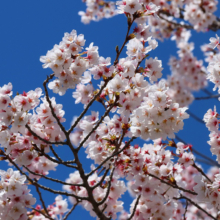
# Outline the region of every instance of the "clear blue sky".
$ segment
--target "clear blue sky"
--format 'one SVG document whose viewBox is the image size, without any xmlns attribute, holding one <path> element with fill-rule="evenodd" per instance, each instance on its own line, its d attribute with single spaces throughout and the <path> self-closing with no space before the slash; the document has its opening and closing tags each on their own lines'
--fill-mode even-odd
<svg viewBox="0 0 220 220">
<path fill-rule="evenodd" d="M 92 22 L 88 25 L 85 25 L 80 22 L 80 17 L 77 12 L 85 9 L 85 5 L 79 0 L 52 1 L 46 0 L 40 0 L 36 1 L 24 0 L 20 1 L 14 0 L 0 1 L 0 29 L 2 34 L 0 36 L 1 49 L 0 58 L 0 86 L 12 81 L 14 94 L 17 92 L 21 93 L 25 91 L 33 90 L 38 87 L 42 88 L 42 84 L 47 75 L 51 74 L 53 70 L 43 69 L 39 59 L 41 55 L 45 55 L 48 50 L 52 49 L 53 45 L 60 42 L 65 32 L 71 32 L 74 28 L 79 35 L 81 33 L 85 35 L 86 47 L 92 42 L 99 47 L 99 52 L 102 57 L 111 57 L 113 62 L 115 55 L 115 46 L 123 43 L 126 30 L 126 18 L 122 15 L 109 19 L 105 19 L 99 22 Z M 189 119 L 185 121 L 184 130 L 177 134 L 188 143 L 192 143 L 194 148 L 211 157 L 210 148 L 207 143 L 209 133 L 206 127 L 193 119 Z M 176 50 L 175 43 L 165 39 L 164 43 L 159 42 L 159 47 L 149 55 L 162 60 L 163 66 L 163 77 L 171 73 L 167 65 L 170 55 L 176 55 Z M 66 95 L 62 97 L 57 97 L 57 102 L 62 103 L 66 112 L 65 117 L 67 120 L 66 126 L 68 127 L 74 115 L 78 115 L 82 109 L 81 105 L 75 106 L 72 96 L 72 91 L 68 91 Z M 195 101 L 190 107 L 190 111 L 202 118 L 208 109 L 216 105 L 220 113 L 220 106 L 218 100 L 207 100 L 205 101 Z M 209 38 L 216 33 L 211 32 L 207 34 L 194 32 L 189 41 L 195 41 L 195 49 L 194 54 L 200 59 L 204 59 L 200 49 L 200 45 L 209 42 Z M 84 218 L 92 219 L 88 213 L 80 208 L 77 208 L 73 213 L 77 220 L 86 219 Z M 68 177 L 68 170 L 57 169 L 61 172 L 50 172 L 52 177 L 61 178 L 64 180 Z M 54 202 L 55 195 L 49 194 L 44 192 L 43 196 L 47 204 Z M 64 157 L 67 155 L 65 149 L 59 149 L 59 153 Z M 61 189 L 60 185 L 46 184 L 52 188 Z M 83 164 L 86 168 L 90 163 L 87 159 L 83 159 Z M 197 97 L 206 95 L 204 92 L 194 93 Z M 207 90 L 212 91 L 213 85 L 210 85 Z M 130 200 L 127 193 L 124 198 Z M 129 202 L 125 207 L 128 211 Z M 82 152 L 80 157 L 85 158 Z M 94 109 L 100 108 L 96 105 Z M 0 165 L 4 169 L 6 166 Z"/>
</svg>

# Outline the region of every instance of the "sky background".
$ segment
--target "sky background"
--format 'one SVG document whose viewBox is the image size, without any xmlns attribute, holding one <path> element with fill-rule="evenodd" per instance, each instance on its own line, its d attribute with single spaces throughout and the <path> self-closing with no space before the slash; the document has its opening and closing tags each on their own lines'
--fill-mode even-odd
<svg viewBox="0 0 220 220">
<path fill-rule="evenodd" d="M 59 44 L 65 32 L 70 32 L 74 29 L 80 34 L 84 34 L 86 41 L 85 48 L 92 42 L 99 47 L 99 55 L 105 57 L 111 57 L 113 62 L 115 58 L 115 49 L 116 45 L 122 46 L 127 28 L 127 23 L 124 15 L 116 16 L 110 19 L 104 19 L 99 22 L 92 22 L 88 25 L 84 25 L 80 21 L 79 11 L 85 11 L 85 5 L 79 0 L 68 0 L 62 1 L 40 0 L 36 1 L 24 0 L 18 1 L 14 0 L 0 1 L 0 28 L 1 32 L 0 39 L 0 46 L 1 50 L 0 57 L 0 86 L 12 82 L 14 94 L 32 90 L 38 87 L 43 88 L 42 84 L 46 77 L 52 73 L 52 70 L 42 68 L 42 64 L 39 60 L 40 56 L 46 54 L 47 50 L 51 50 L 55 44 Z M 178 136 L 188 143 L 193 144 L 193 148 L 210 157 L 211 157 L 210 148 L 207 143 L 209 133 L 205 125 L 198 122 L 195 119 L 191 118 L 185 121 L 184 130 L 178 133 Z M 159 41 L 159 47 L 154 51 L 149 53 L 151 58 L 157 56 L 162 61 L 163 67 L 163 77 L 171 73 L 167 64 L 171 55 L 176 56 L 176 49 L 175 42 L 166 39 L 163 43 Z M 65 125 L 68 128 L 74 115 L 79 115 L 84 106 L 80 104 L 76 106 L 72 97 L 72 91 L 69 89 L 65 96 L 60 97 L 55 94 L 57 102 L 63 104 L 67 121 Z M 203 100 L 201 101 L 195 101 L 190 105 L 189 110 L 202 119 L 206 111 L 215 105 L 220 113 L 220 106 L 218 100 Z M 204 58 L 200 48 L 202 44 L 209 43 L 209 38 L 216 34 L 212 32 L 206 33 L 197 33 L 193 32 L 190 41 L 195 42 L 195 48 L 194 53 L 199 60 Z M 87 211 L 83 211 L 81 207 L 78 207 L 71 216 L 78 220 L 85 219 L 92 219 Z M 58 168 L 57 172 L 51 171 L 49 176 L 65 180 L 71 171 Z M 47 205 L 53 203 L 55 196 L 44 191 L 43 197 Z M 82 149 L 80 155 L 84 168 L 89 171 L 89 164 L 92 162 L 86 159 Z M 67 149 L 59 147 L 58 151 L 61 156 L 68 159 L 73 159 L 68 154 Z M 62 190 L 61 186 L 43 181 L 40 182 L 52 188 Z M 128 210 L 131 199 L 127 192 L 123 198 L 126 202 L 125 208 Z M 206 96 L 205 92 L 194 93 L 196 97 Z M 6 169 L 5 163 L 1 162 L 0 169 Z M 97 110 L 101 107 L 97 103 L 92 110 Z M 212 93 L 213 84 L 210 84 L 207 88 Z M 121 57 L 126 56 L 124 51 Z M 203 166 L 207 170 L 209 166 Z M 54 96 L 51 91 L 50 96 Z M 137 141 L 135 143 L 142 143 Z"/>
</svg>

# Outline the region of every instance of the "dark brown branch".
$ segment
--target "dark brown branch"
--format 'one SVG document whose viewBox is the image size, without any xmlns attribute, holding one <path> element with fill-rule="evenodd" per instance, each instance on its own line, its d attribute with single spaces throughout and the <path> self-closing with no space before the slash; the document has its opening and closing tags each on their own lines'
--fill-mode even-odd
<svg viewBox="0 0 220 220">
<path fill-rule="evenodd" d="M 206 164 L 207 165 L 212 166 L 214 165 L 210 162 L 204 159 L 196 158 L 196 162 L 198 162 Z"/>
<path fill-rule="evenodd" d="M 40 200 L 42 204 L 44 210 L 47 215 L 47 217 L 51 217 L 50 216 L 47 209 L 43 199 L 42 196 L 42 195 L 39 189 L 38 185 L 35 185 L 37 193 L 38 193 Z"/>
<path fill-rule="evenodd" d="M 139 61 L 136 67 L 135 72 L 136 74 L 138 72 L 138 68 L 144 59 L 145 59 L 150 55 L 149 54 L 145 55 L 145 57 L 140 61 Z"/>
<path fill-rule="evenodd" d="M 204 121 L 198 117 L 193 113 L 191 111 L 187 110 L 187 113 L 197 121 L 201 123 L 202 124 L 204 124 Z"/>
<path fill-rule="evenodd" d="M 209 177 L 205 174 L 201 168 L 200 168 L 194 163 L 192 166 L 197 169 L 197 171 L 201 173 L 211 184 L 212 182 Z"/>
<path fill-rule="evenodd" d="M 51 157 L 42 150 L 38 148 L 36 144 L 31 144 L 33 145 L 35 150 L 39 152 L 40 152 L 40 154 L 44 156 L 48 159 L 53 162 L 61 165 L 66 165 L 64 166 L 72 168 L 77 169 L 77 166 L 76 166 L 69 164 L 69 162 L 62 161 L 62 162 Z"/>
<path fill-rule="evenodd" d="M 146 174 L 152 177 L 157 179 L 163 183 L 168 185 L 172 187 L 173 188 L 175 188 L 185 192 L 193 195 L 197 195 L 197 193 L 189 190 L 187 190 L 183 188 L 176 185 L 174 185 L 168 182 L 163 180 L 164 179 L 161 179 L 158 177 L 152 174 L 148 173 Z"/>
<path fill-rule="evenodd" d="M 63 219 L 64 220 L 66 220 L 68 217 L 74 210 L 78 204 L 80 202 L 77 201 L 70 210 L 65 216 Z"/>
<path fill-rule="evenodd" d="M 117 145 L 117 148 L 118 150 L 121 145 L 123 140 L 126 133 L 123 129 L 123 132 L 121 136 Z"/>
<path fill-rule="evenodd" d="M 46 176 L 38 173 L 36 173 L 32 171 L 28 168 L 25 166 L 23 166 L 28 172 L 34 175 L 39 176 L 45 179 L 55 182 L 60 183 L 64 185 L 75 186 L 85 186 L 82 184 L 73 184 L 69 183 L 56 179 L 49 177 Z"/>
<path fill-rule="evenodd" d="M 111 188 L 111 183 L 113 176 L 115 168 L 115 166 L 114 166 L 111 173 L 109 178 L 107 191 L 106 194 L 102 200 L 102 201 L 99 202 L 98 205 L 99 206 L 103 204 L 103 202 L 104 204 L 107 199 L 109 195 Z"/>
<path fill-rule="evenodd" d="M 94 189 L 101 185 L 108 173 L 110 169 L 106 169 L 106 170 L 101 179 L 98 183 L 93 186 L 92 185 L 92 189 Z"/>
<path fill-rule="evenodd" d="M 55 151 L 53 147 L 51 145 L 50 148 L 56 158 L 63 164 L 71 164 L 76 162 L 73 160 L 67 161 L 63 161 Z"/>
<path fill-rule="evenodd" d="M 59 161 L 62 163 L 64 162 L 58 155 L 55 151 L 53 147 L 51 145 L 50 147 L 51 152 L 52 151 L 54 155 L 57 159 Z"/>
<path fill-rule="evenodd" d="M 129 35 L 130 29 L 135 19 L 135 16 L 130 23 L 129 21 L 128 23 L 128 27 L 125 39 L 123 45 L 122 45 L 120 50 L 116 50 L 116 57 L 114 62 L 114 66 L 118 64 L 119 60 L 119 57 L 125 45 L 129 40 Z"/>
<path fill-rule="evenodd" d="M 166 13 L 162 10 L 161 9 L 158 13 L 158 16 L 163 20 L 164 20 L 170 24 L 174 26 L 175 26 L 175 28 L 181 27 L 184 28 L 189 29 L 193 29 L 193 26 L 191 25 L 177 23 L 173 21 L 169 20 L 166 18 L 162 16 L 161 15 L 161 14 L 165 14 L 168 15 L 167 13 Z M 169 13 L 169 17 L 170 16 L 173 16 L 171 15 Z"/>
<path fill-rule="evenodd" d="M 215 161 L 203 154 L 193 148 L 192 151 L 194 153 L 200 156 L 208 161 L 213 165 L 218 166 L 216 167 L 220 167 L 220 165 Z M 187 144 L 187 143 L 179 137 L 176 135 L 176 139 L 181 142 L 185 144 L 186 146 Z"/>
<path fill-rule="evenodd" d="M 209 99 L 216 98 L 220 97 L 220 94 L 215 94 L 217 95 L 212 95 L 204 97 L 195 97 L 195 100 L 200 100 Z"/>
<path fill-rule="evenodd" d="M 122 149 L 117 152 L 115 152 L 110 156 L 108 157 L 93 170 L 89 173 L 88 172 L 87 176 L 93 175 L 92 174 L 102 167 L 106 162 L 115 156 L 116 156 L 126 149 L 130 144 L 136 137 L 132 137 L 125 145 Z"/>
<path fill-rule="evenodd" d="M 88 196 L 87 199 L 91 204 L 93 206 L 93 210 L 96 214 L 99 219 L 108 220 L 109 218 L 108 219 L 100 209 L 99 210 L 98 204 L 95 199 L 93 195 L 93 190 L 90 186 L 88 182 L 88 177 L 89 176 L 85 175 L 84 170 L 78 156 L 78 151 L 74 150 L 73 152 L 74 154 L 76 165 L 77 163 L 79 173 L 82 180 L 85 188 L 86 188 Z M 69 141 L 68 145 L 71 147 L 72 144 L 69 139 L 68 141 Z"/>
<path fill-rule="evenodd" d="M 98 176 L 105 170 L 107 169 L 104 167 L 98 172 Z"/>
<path fill-rule="evenodd" d="M 186 202 L 185 211 L 183 216 L 184 220 L 187 220 L 186 215 L 187 210 L 188 206 L 188 200 L 186 200 Z"/>
<path fill-rule="evenodd" d="M 208 177 L 203 171 L 201 168 L 199 168 L 195 163 L 192 165 L 196 170 L 197 168 L 197 171 L 201 173 L 211 184 L 212 182 Z M 171 141 L 173 141 L 173 145 L 176 149 L 177 147 L 177 146 L 174 140 Z"/>
<path fill-rule="evenodd" d="M 210 96 L 214 94 L 213 93 L 209 91 L 210 90 L 203 88 L 205 89 L 202 89 L 203 92 Z"/>
<path fill-rule="evenodd" d="M 38 183 L 32 181 L 31 183 L 34 185 L 37 185 L 41 188 L 52 193 L 57 194 L 68 196 L 73 197 L 76 199 L 81 200 L 87 200 L 87 201 L 89 200 L 88 197 L 80 197 L 74 194 L 69 193 L 61 191 L 50 189 L 52 188 L 46 187 Z M 29 179 L 30 181 L 30 178 Z"/>
<path fill-rule="evenodd" d="M 183 24 L 172 22 L 174 21 L 169 21 L 169 20 L 163 17 L 162 18 L 160 14 L 163 14 L 169 17 L 173 17 L 174 16 L 167 11 L 163 10 L 159 10 L 158 12 L 158 16 L 162 19 L 173 25 L 177 27 L 182 27 L 188 29 L 193 29 L 195 28 L 191 25 L 186 24 L 182 25 Z M 215 32 L 219 30 L 220 28 L 220 20 L 217 16 L 216 19 L 212 24 L 208 26 L 208 29 L 213 31 Z M 183 19 L 184 19 L 184 17 L 182 13 L 180 12 L 180 17 L 178 18 Z M 185 10 L 180 8 L 180 11 L 183 11 Z"/>
<path fill-rule="evenodd" d="M 211 25 L 209 25 L 208 29 L 213 31 L 214 32 L 218 31 L 220 28 L 220 21 L 218 17 L 217 18 Z"/>
<path fill-rule="evenodd" d="M 41 188 L 47 191 L 51 192 L 55 194 L 58 194 L 67 196 L 71 196 L 79 200 L 88 200 L 88 197 L 81 197 L 74 195 L 76 194 L 71 194 L 66 192 L 55 190 L 52 189 L 48 187 L 46 187 L 31 179 L 26 173 L 22 171 L 19 167 L 9 156 L 5 154 L 5 155 L 10 162 L 10 163 L 14 165 L 21 174 L 26 176 L 27 180 L 30 181 L 31 184 L 36 185 L 40 188 Z"/>
<path fill-rule="evenodd" d="M 36 212 L 40 213 L 41 214 L 46 218 L 50 219 L 51 220 L 55 220 L 49 216 L 48 216 L 43 212 L 40 210 L 36 209 L 32 207 L 31 209 L 35 211 Z"/>
<path fill-rule="evenodd" d="M 83 145 L 88 139 L 91 135 L 98 127 L 102 122 L 104 119 L 109 113 L 114 106 L 115 108 L 115 105 L 118 100 L 117 96 L 116 98 L 115 101 L 111 106 L 110 105 L 108 109 L 97 123 L 85 138 L 81 142 L 78 147 L 77 150 L 81 150 L 80 149 Z"/>
<path fill-rule="evenodd" d="M 47 88 L 47 84 L 51 78 L 52 79 L 54 76 L 54 74 L 51 74 L 51 75 L 47 77 L 47 78 L 44 82 L 43 84 L 45 92 L 47 102 L 48 102 L 51 112 L 54 118 L 56 119 L 57 123 L 64 134 L 68 133 L 66 131 L 66 130 L 62 124 L 57 116 L 54 111 L 54 109 L 52 105 L 51 100 L 50 100 Z"/>
<path fill-rule="evenodd" d="M 88 104 L 84 110 L 74 123 L 71 127 L 67 132 L 69 135 L 77 125 L 82 118 L 88 110 L 89 108 L 93 103 L 99 96 L 102 92 L 104 88 L 105 88 L 109 81 L 110 80 L 106 80 L 105 82 L 99 91 Z"/>
<path fill-rule="evenodd" d="M 141 197 L 141 195 L 139 195 L 135 203 L 135 206 L 134 207 L 131 215 L 128 219 L 128 220 L 132 220 L 132 219 L 135 214 L 137 207 L 138 204 Z"/>
<path fill-rule="evenodd" d="M 64 145 L 67 143 L 65 142 L 51 142 L 44 139 L 38 135 L 32 130 L 31 129 L 27 123 L 25 126 L 32 135 L 36 137 L 43 142 L 47 144 L 53 145 L 51 144 L 60 145 Z"/>
<path fill-rule="evenodd" d="M 172 198 L 177 200 L 184 199 L 188 201 L 193 205 L 195 206 L 203 212 L 205 213 L 211 218 L 215 220 L 217 219 L 214 217 L 205 210 L 200 206 L 194 202 L 190 199 L 186 197 L 181 195 L 179 198 Z"/>
<path fill-rule="evenodd" d="M 104 214 L 105 209 L 107 208 L 107 204 L 104 204 L 104 206 L 102 210 L 101 210 Z"/>
</svg>

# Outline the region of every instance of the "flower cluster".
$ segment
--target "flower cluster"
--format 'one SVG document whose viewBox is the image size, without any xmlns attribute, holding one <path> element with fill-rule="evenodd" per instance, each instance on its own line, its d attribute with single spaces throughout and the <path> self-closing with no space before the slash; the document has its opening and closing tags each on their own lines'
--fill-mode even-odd
<svg viewBox="0 0 220 220">
<path fill-rule="evenodd" d="M 178 132 L 179 130 L 183 128 L 183 119 L 188 118 L 188 114 L 185 112 L 187 108 L 179 108 L 179 103 L 173 103 L 167 94 L 168 89 L 166 86 L 165 81 L 161 80 L 159 83 L 149 87 L 146 97 L 144 97 L 143 101 L 138 109 L 133 111 L 133 113 L 131 116 L 131 131 L 135 137 L 139 137 L 139 136 L 145 140 L 149 138 L 153 140 L 162 137 L 164 140 L 167 136 L 170 138 L 175 138 L 174 132 Z"/>
<path fill-rule="evenodd" d="M 116 170 L 117 174 L 123 177 L 125 176 L 128 181 L 129 192 L 134 196 L 141 196 L 134 216 L 132 219 L 169 219 L 173 217 L 180 219 L 183 214 L 183 206 L 178 201 L 171 199 L 174 197 L 178 198 L 180 195 L 180 190 L 173 188 L 168 184 L 173 184 L 177 186 L 187 188 L 186 180 L 183 179 L 184 172 L 186 174 L 189 167 L 195 162 L 191 152 L 188 152 L 188 147 L 180 143 L 177 144 L 177 154 L 172 154 L 164 145 L 159 138 L 152 144 L 144 144 L 143 147 L 135 146 L 134 147 L 130 146 L 120 154 L 116 164 L 117 164 Z M 131 205 L 130 212 L 132 214 L 136 201 L 135 199 Z M 179 157 L 179 162 L 175 164 L 173 161 L 174 157 Z M 129 217 L 124 213 L 124 218 L 122 215 L 120 219 L 126 219 L 125 217 Z"/>
<path fill-rule="evenodd" d="M 205 122 L 208 129 L 209 129 L 210 133 L 209 138 L 210 136 L 210 141 L 208 142 L 211 147 L 211 149 L 210 149 L 212 153 L 213 154 L 217 156 L 217 161 L 220 162 L 220 136 L 219 125 L 220 121 L 219 119 L 219 115 L 216 110 L 216 108 L 213 109 L 215 110 L 209 109 L 207 112 L 204 116 L 204 122 Z"/>
<path fill-rule="evenodd" d="M 179 49 L 178 54 L 180 58 L 179 60 L 174 57 L 171 58 L 169 63 L 172 72 L 171 76 L 168 76 L 168 80 L 167 82 L 170 89 L 169 93 L 170 97 L 182 106 L 188 106 L 194 99 L 192 92 L 194 91 L 198 91 L 206 86 L 207 84 L 206 70 L 204 66 L 202 61 L 197 59 L 192 53 L 194 47 L 194 43 L 189 43 L 185 41 L 176 42 Z"/>
<path fill-rule="evenodd" d="M 64 215 L 68 210 L 68 204 L 66 200 L 67 199 L 63 199 L 62 196 L 58 195 L 55 199 L 55 200 L 54 204 L 48 206 L 47 211 L 50 217 L 54 219 L 59 220 L 63 219 Z M 37 205 L 34 211 L 28 213 L 29 218 L 33 220 L 47 220 L 48 218 L 43 215 L 42 212 L 44 213 L 45 212 L 40 205 Z"/>
<path fill-rule="evenodd" d="M 55 45 L 53 49 L 47 52 L 46 56 L 41 56 L 40 61 L 44 63 L 43 66 L 45 68 L 50 68 L 54 71 L 54 75 L 58 78 L 48 84 L 49 88 L 60 95 L 64 95 L 67 89 L 71 88 L 75 88 L 77 84 L 82 83 L 84 84 L 90 82 L 90 77 L 86 75 L 84 76 L 83 74 L 87 68 L 91 67 L 98 62 L 98 47 L 91 45 L 85 50 L 87 51 L 82 52 L 83 47 L 85 44 L 84 34 L 77 35 L 76 31 L 74 30 L 70 33 L 65 33 L 63 38 L 59 45 Z M 86 57 L 82 56 L 86 53 Z"/>
<path fill-rule="evenodd" d="M 36 200 L 29 192 L 27 185 L 25 182 L 26 181 L 26 177 L 22 175 L 21 176 L 19 171 L 14 171 L 10 168 L 6 171 L 0 170 L 1 181 L 0 182 L 0 218 L 3 219 L 21 220 L 25 220 L 28 219 L 27 212 L 26 208 L 30 208 L 35 204 Z"/>
<path fill-rule="evenodd" d="M 214 0 L 194 0 L 192 1 L 187 1 L 190 2 L 186 5 L 184 15 L 184 19 L 188 21 L 194 26 L 195 30 L 200 31 L 205 31 L 208 26 L 213 23 L 213 22 L 216 18 L 216 16 L 212 14 L 217 10 L 217 7 L 218 1 Z"/>
<path fill-rule="evenodd" d="M 0 141 L 1 147 L 4 147 L 5 153 L 13 159 L 19 166 L 26 166 L 34 172 L 46 175 L 49 170 L 55 170 L 56 164 L 45 157 L 37 155 L 39 151 L 49 152 L 49 145 L 44 142 L 44 140 L 55 142 L 64 140 L 64 136 L 61 130 L 52 114 L 46 98 L 41 98 L 42 102 L 40 105 L 40 98 L 42 95 L 42 90 L 39 88 L 34 91 L 25 92 L 22 94 L 18 94 L 12 99 L 12 85 L 9 83 L 8 85 L 4 85 L 0 90 L 1 95 L 0 118 Z M 57 118 L 62 122 L 66 120 L 63 118 L 64 112 L 62 109 L 62 105 L 56 104 L 54 97 L 50 101 Z M 35 136 L 38 135 L 41 139 L 41 140 Z M 30 110 L 34 110 L 31 115 Z M 31 178 L 35 176 L 30 174 Z M 34 177 L 39 179 L 39 176 Z M 29 130 L 26 126 L 28 124 Z M 34 136 L 32 132 L 34 132 Z"/>
<path fill-rule="evenodd" d="M 97 1 L 91 0 L 82 0 L 86 3 L 87 9 L 86 7 L 86 12 L 80 11 L 79 14 L 81 17 L 81 23 L 82 21 L 85 25 L 86 24 L 90 23 L 90 21 L 98 21 L 104 18 L 110 18 L 116 15 L 117 15 L 115 4 L 115 2 L 106 2 L 102 0 L 95 0 Z"/>
<path fill-rule="evenodd" d="M 218 89 L 218 93 L 220 93 L 220 60 L 220 54 L 219 52 L 220 48 L 220 44 L 218 35 L 216 35 L 216 38 L 210 38 L 210 45 L 209 45 L 212 49 L 210 53 L 206 55 L 212 56 L 210 57 L 212 58 L 208 59 L 209 64 L 207 69 L 209 73 L 207 78 L 213 83 L 215 84 L 215 87 L 213 88 L 214 92 L 217 88 Z M 213 49 L 218 48 L 218 52 Z"/>
<path fill-rule="evenodd" d="M 83 23 L 88 24 L 92 20 L 97 21 L 105 17 L 108 18 L 118 14 L 125 14 L 131 16 L 138 12 L 139 16 L 136 22 L 139 24 L 149 23 L 154 36 L 160 39 L 169 37 L 173 34 L 175 35 L 179 35 L 179 27 L 186 25 L 183 22 L 178 25 L 175 25 L 177 19 L 183 19 L 191 24 L 194 29 L 198 31 L 205 31 L 214 21 L 217 17 L 213 14 L 217 9 L 218 1 L 214 0 L 209 1 L 207 0 L 199 0 L 185 1 L 177 0 L 173 1 L 165 0 L 122 0 L 116 2 L 117 8 L 115 6 L 115 2 L 108 2 L 101 0 L 96 1 L 92 0 L 84 0 L 87 6 L 86 12 L 79 11 L 79 14 Z M 158 19 L 157 16 L 149 16 L 153 14 L 157 14 L 162 19 Z"/>
</svg>

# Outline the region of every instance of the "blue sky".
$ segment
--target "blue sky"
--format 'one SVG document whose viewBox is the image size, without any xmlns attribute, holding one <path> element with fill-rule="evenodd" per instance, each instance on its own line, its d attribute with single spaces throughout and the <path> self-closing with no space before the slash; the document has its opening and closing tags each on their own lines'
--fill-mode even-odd
<svg viewBox="0 0 220 220">
<path fill-rule="evenodd" d="M 51 74 L 53 70 L 47 69 L 43 69 L 39 59 L 41 55 L 45 55 L 48 50 L 52 49 L 53 45 L 60 42 L 65 32 L 71 32 L 74 28 L 78 34 L 83 33 L 85 36 L 87 46 L 92 42 L 99 47 L 99 54 L 104 57 L 111 57 L 113 62 L 115 55 L 115 47 L 123 43 L 127 27 L 126 16 L 120 15 L 110 19 L 105 19 L 99 22 L 92 22 L 88 25 L 85 25 L 80 22 L 80 17 L 77 12 L 85 9 L 85 5 L 79 0 L 52 1 L 46 0 L 31 1 L 27 0 L 18 1 L 14 0 L 0 1 L 0 27 L 1 31 L 0 40 L 1 44 L 0 63 L 0 86 L 12 81 L 14 94 L 17 92 L 21 93 L 25 91 L 33 90 L 38 87 L 42 88 L 42 84 L 47 75 Z M 211 157 L 210 148 L 207 143 L 209 133 L 206 127 L 192 118 L 185 121 L 184 130 L 177 135 L 187 142 L 192 144 L 195 149 Z M 162 61 L 163 67 L 163 77 L 171 73 L 167 64 L 171 55 L 176 55 L 176 47 L 174 41 L 165 40 L 163 43 L 159 41 L 159 47 L 149 55 L 153 57 L 157 56 Z M 56 96 L 57 102 L 62 103 L 66 112 L 65 117 L 67 120 L 66 126 L 68 127 L 74 115 L 79 115 L 82 109 L 82 105 L 75 106 L 72 96 L 72 91 L 68 91 L 66 95 L 62 97 Z M 190 106 L 189 110 L 201 119 L 207 110 L 215 105 L 220 113 L 220 106 L 218 100 L 205 100 L 203 101 L 196 101 Z M 208 33 L 194 33 L 190 40 L 195 42 L 195 48 L 194 53 L 199 59 L 203 59 L 203 55 L 200 50 L 200 45 L 209 42 L 209 38 L 216 34 L 212 32 Z M 92 219 L 88 213 L 79 207 L 73 213 L 77 220 L 86 219 L 84 218 Z M 62 170 L 62 172 L 51 172 L 51 176 L 65 180 L 68 176 L 69 170 Z M 54 202 L 55 196 L 44 192 L 43 196 L 47 204 Z M 90 163 L 81 152 L 81 156 L 84 166 L 88 168 Z M 64 148 L 57 151 L 64 157 L 68 155 Z M 59 185 L 46 184 L 52 188 L 61 189 Z M 207 95 L 204 92 L 194 93 L 198 97 Z M 207 89 L 212 92 L 213 85 L 211 84 Z M 127 193 L 124 198 L 131 201 Z M 99 106 L 95 104 L 94 109 L 98 110 Z M 125 207 L 128 211 L 129 202 Z M 5 167 L 2 162 L 1 167 Z M 205 169 L 209 168 L 205 165 Z"/>
</svg>

